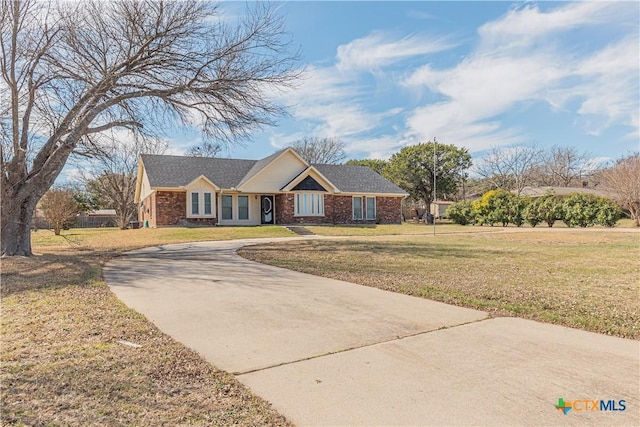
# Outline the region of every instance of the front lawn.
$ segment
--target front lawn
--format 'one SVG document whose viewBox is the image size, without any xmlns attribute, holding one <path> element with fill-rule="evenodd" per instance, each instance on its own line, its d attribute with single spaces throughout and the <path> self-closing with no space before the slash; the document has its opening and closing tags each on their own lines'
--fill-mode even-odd
<svg viewBox="0 0 640 427">
<path fill-rule="evenodd" d="M 38 255 L 30 258 L 14 257 L 2 259 L 2 344 L 0 352 L 0 396 L 2 403 L 0 424 L 5 425 L 243 425 L 290 425 L 268 403 L 255 396 L 231 375 L 212 366 L 195 353 L 161 332 L 145 318 L 121 303 L 102 281 L 102 267 L 106 261 L 126 250 L 153 245 L 194 241 L 257 237 L 281 237 L 294 235 L 280 227 L 241 228 L 174 228 L 133 230 L 97 229 L 72 229 L 54 237 L 53 232 L 41 230 L 33 233 L 33 250 Z"/>
<path fill-rule="evenodd" d="M 491 227 L 467 227 L 472 233 L 465 234 L 453 233 L 435 235 L 360 237 L 356 240 L 288 242 L 284 244 L 270 244 L 243 248 L 239 253 L 249 259 L 290 269 L 487 311 L 496 316 L 518 316 L 628 338 L 640 339 L 640 262 L 640 234 L 634 231 L 598 229 L 522 229 L 481 233 L 477 230 L 490 231 Z"/>
<path fill-rule="evenodd" d="M 423 222 L 406 222 L 400 225 L 332 225 L 310 226 L 305 227 L 317 235 L 334 236 L 374 236 L 397 235 L 430 235 L 434 234 L 434 225 L 427 225 Z M 450 220 L 438 220 L 435 229 L 436 234 L 467 233 L 482 233 L 502 231 L 505 227 L 499 226 L 473 226 L 471 225 L 463 226 L 452 223 Z M 534 230 L 554 230 L 568 228 L 562 221 L 557 221 L 551 229 L 545 224 L 538 225 Z M 633 221 L 629 219 L 621 219 L 616 225 L 615 229 L 629 228 L 633 229 Z M 526 224 L 519 228 L 513 225 L 509 225 L 506 229 L 531 230 L 532 228 Z M 589 228 L 589 230 L 607 230 L 600 226 Z"/>
</svg>

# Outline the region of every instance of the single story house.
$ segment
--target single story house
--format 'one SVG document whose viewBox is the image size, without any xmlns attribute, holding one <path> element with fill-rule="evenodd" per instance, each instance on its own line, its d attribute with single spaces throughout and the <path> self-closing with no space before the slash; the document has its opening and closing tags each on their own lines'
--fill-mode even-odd
<svg viewBox="0 0 640 427">
<path fill-rule="evenodd" d="M 614 198 L 614 194 L 610 192 L 590 188 L 578 187 L 567 187 L 547 186 L 535 187 L 525 186 L 519 196 L 535 198 L 543 196 L 549 193 L 552 193 L 560 197 L 566 197 L 574 193 L 589 194 L 600 197 L 610 198 Z M 514 195 L 518 193 L 513 190 Z"/>
<path fill-rule="evenodd" d="M 79 214 L 76 222 L 76 226 L 82 228 L 111 227 L 116 227 L 117 218 L 115 209 L 99 209 Z"/>
<path fill-rule="evenodd" d="M 431 215 L 435 215 L 436 218 L 442 218 L 446 217 L 445 213 L 448 208 L 457 202 L 451 201 L 442 200 L 438 200 L 431 203 L 430 206 L 430 211 Z"/>
<path fill-rule="evenodd" d="M 407 193 L 369 168 L 361 166 L 321 164 L 309 164 L 290 147 L 260 160 L 249 160 L 144 154 L 140 155 L 135 200 L 139 207 L 139 221 L 151 227 L 185 224 L 220 225 L 301 224 L 398 224 L 402 222 L 401 202 Z"/>
</svg>

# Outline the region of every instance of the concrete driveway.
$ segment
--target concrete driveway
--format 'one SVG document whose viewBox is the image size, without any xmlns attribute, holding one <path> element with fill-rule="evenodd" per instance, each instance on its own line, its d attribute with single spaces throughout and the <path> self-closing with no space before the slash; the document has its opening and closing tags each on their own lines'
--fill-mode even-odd
<svg viewBox="0 0 640 427">
<path fill-rule="evenodd" d="M 135 251 L 111 262 L 104 270 L 105 279 L 115 294 L 126 304 L 141 313 L 168 334 L 199 353 L 217 367 L 230 372 L 297 425 L 640 425 L 640 342 L 514 318 L 490 318 L 482 312 L 259 264 L 238 257 L 234 250 L 246 244 L 290 239 L 251 240 L 178 244 Z M 610 399 L 619 410 L 624 399 L 625 411 L 593 410 L 585 401 L 603 400 L 611 410 Z M 554 407 L 560 398 L 575 405 L 566 415 Z"/>
</svg>

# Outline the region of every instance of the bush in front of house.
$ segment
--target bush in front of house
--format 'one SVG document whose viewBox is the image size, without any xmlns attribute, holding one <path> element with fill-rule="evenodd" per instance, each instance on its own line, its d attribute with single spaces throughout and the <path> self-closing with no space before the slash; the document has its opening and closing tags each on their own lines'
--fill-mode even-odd
<svg viewBox="0 0 640 427">
<path fill-rule="evenodd" d="M 615 225 L 621 216 L 620 208 L 611 201 L 605 198 L 589 194 L 573 193 L 562 203 L 563 219 L 564 223 L 569 227 L 587 227 L 595 225 L 601 225 L 611 227 Z"/>
<path fill-rule="evenodd" d="M 524 213 L 528 200 L 517 196 L 505 190 L 498 189 L 489 191 L 484 194 L 481 199 L 477 200 L 472 203 L 472 207 L 476 214 L 476 222 L 481 225 L 488 224 L 492 226 L 496 223 L 500 223 L 505 227 L 512 223 L 519 227 L 524 223 Z"/>
<path fill-rule="evenodd" d="M 483 194 L 481 198 L 472 202 L 472 207 L 476 214 L 476 223 L 479 223 L 481 226 L 487 224 L 493 226 L 496 221 L 495 220 L 496 215 L 493 214 L 495 199 L 495 195 L 502 190 L 490 190 Z"/>
<path fill-rule="evenodd" d="M 622 216 L 622 212 L 618 204 L 608 199 L 604 198 L 600 198 L 600 208 L 597 215 L 596 220 L 596 224 L 607 227 L 612 227 L 616 225 L 616 224 Z"/>
<path fill-rule="evenodd" d="M 449 206 L 444 214 L 455 223 L 460 225 L 464 225 L 471 224 L 475 223 L 477 213 L 473 207 L 472 201 L 462 201 Z"/>
<path fill-rule="evenodd" d="M 522 226 L 525 222 L 534 227 L 541 223 L 545 223 L 551 228 L 557 220 L 563 220 L 568 227 L 587 227 L 597 225 L 613 227 L 622 216 L 621 208 L 614 202 L 608 199 L 589 194 L 573 193 L 563 200 L 551 192 L 533 200 L 525 197 L 519 197 L 509 192 L 502 190 L 492 190 L 485 193 L 482 198 L 472 202 L 466 201 L 455 203 L 447 209 L 446 214 L 454 223 L 462 225 L 473 224 L 488 224 L 492 226 L 497 223 L 505 227 L 512 223 L 518 227 Z"/>
<path fill-rule="evenodd" d="M 542 222 L 546 223 L 548 227 L 552 227 L 556 221 L 562 219 L 562 214 L 563 212 L 561 199 L 552 192 L 545 193 L 546 194 L 531 201 L 526 208 L 524 214 L 527 223 L 533 227 Z"/>
<path fill-rule="evenodd" d="M 519 197 L 512 195 L 513 197 L 510 199 L 508 208 L 509 210 L 509 222 L 512 223 L 518 227 L 521 227 L 525 222 L 525 212 L 527 207 L 532 201 L 527 197 Z"/>
</svg>

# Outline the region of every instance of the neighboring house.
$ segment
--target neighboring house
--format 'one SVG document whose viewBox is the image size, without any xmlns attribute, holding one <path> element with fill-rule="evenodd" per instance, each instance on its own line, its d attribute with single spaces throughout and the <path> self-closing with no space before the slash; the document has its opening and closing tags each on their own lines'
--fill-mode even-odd
<svg viewBox="0 0 640 427">
<path fill-rule="evenodd" d="M 76 227 L 83 228 L 112 227 L 116 227 L 116 218 L 117 218 L 115 209 L 100 209 L 91 211 L 80 214 L 76 223 Z"/>
<path fill-rule="evenodd" d="M 436 201 L 431 203 L 430 206 L 430 211 L 431 215 L 435 215 L 436 218 L 442 218 L 446 217 L 445 213 L 448 208 L 457 202 L 441 200 Z"/>
<path fill-rule="evenodd" d="M 152 227 L 193 223 L 207 225 L 314 224 L 401 224 L 401 201 L 408 194 L 367 167 L 344 165 L 308 164 L 290 147 L 258 161 L 249 160 L 157 155 L 140 155 L 135 201 L 139 206 L 139 220 Z"/>
<path fill-rule="evenodd" d="M 114 209 L 100 209 L 102 210 L 97 210 L 85 212 L 78 214 L 75 222 L 72 226 L 75 228 L 87 228 L 108 227 L 112 227 L 116 226 L 116 213 Z M 35 229 L 52 229 L 50 222 L 45 217 L 42 209 L 36 208 L 33 218 L 32 227 Z"/>
<path fill-rule="evenodd" d="M 520 195 L 523 197 L 528 197 L 535 198 L 540 197 L 548 193 L 552 193 L 561 197 L 566 197 L 573 193 L 589 194 L 612 199 L 615 195 L 610 192 L 581 187 L 562 187 L 543 186 L 539 187 L 524 187 Z M 513 191 L 514 195 L 517 192 Z"/>
</svg>

